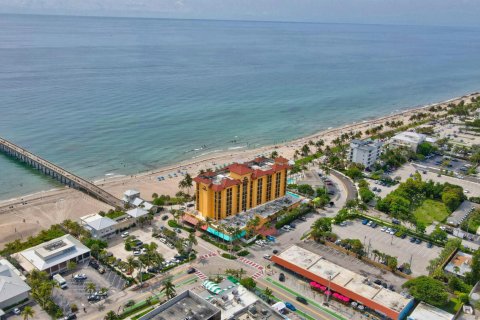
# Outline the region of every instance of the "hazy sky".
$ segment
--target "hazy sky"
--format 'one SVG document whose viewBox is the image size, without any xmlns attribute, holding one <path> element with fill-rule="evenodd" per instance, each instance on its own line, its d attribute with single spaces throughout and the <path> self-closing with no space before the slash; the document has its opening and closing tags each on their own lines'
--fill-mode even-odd
<svg viewBox="0 0 480 320">
<path fill-rule="evenodd" d="M 289 21 L 337 22 L 358 23 L 401 24 L 456 25 L 473 25 L 480 26 L 480 0 L 0 0 L 0 12 L 55 14 L 90 15 L 129 16 L 179 18 L 210 19 L 272 20 Z"/>
</svg>

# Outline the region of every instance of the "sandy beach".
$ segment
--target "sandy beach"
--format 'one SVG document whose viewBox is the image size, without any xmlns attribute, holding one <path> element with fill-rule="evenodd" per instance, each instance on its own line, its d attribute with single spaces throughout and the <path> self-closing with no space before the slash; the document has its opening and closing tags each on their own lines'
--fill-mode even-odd
<svg viewBox="0 0 480 320">
<path fill-rule="evenodd" d="M 177 173 L 178 177 L 168 178 L 168 174 L 180 171 L 188 171 L 193 177 L 202 169 L 213 168 L 236 161 L 241 162 L 262 154 L 268 155 L 274 150 L 288 159 L 292 159 L 295 151 L 310 140 L 323 139 L 327 145 L 343 133 L 362 131 L 383 124 L 388 121 L 402 121 L 406 124 L 410 123 L 410 117 L 416 113 L 423 112 L 431 106 L 445 106 L 450 103 L 456 103 L 462 100 L 469 102 L 470 98 L 480 96 L 480 92 L 400 112 L 366 121 L 349 124 L 341 127 L 322 131 L 284 144 L 266 146 L 255 149 L 239 150 L 210 154 L 145 173 L 96 181 L 96 183 L 107 191 L 120 198 L 126 189 L 135 189 L 140 191 L 141 197 L 150 201 L 152 193 L 174 195 L 178 190 L 178 182 L 184 177 Z M 17 239 L 24 239 L 55 223 L 58 223 L 66 219 L 78 220 L 81 216 L 97 212 L 101 210 L 109 210 L 109 206 L 78 191 L 66 187 L 61 189 L 41 192 L 4 201 L 0 201 L 0 214 L 2 218 L 0 225 L 0 249 L 4 244 Z M 165 176 L 165 181 L 158 181 L 157 176 Z"/>
</svg>

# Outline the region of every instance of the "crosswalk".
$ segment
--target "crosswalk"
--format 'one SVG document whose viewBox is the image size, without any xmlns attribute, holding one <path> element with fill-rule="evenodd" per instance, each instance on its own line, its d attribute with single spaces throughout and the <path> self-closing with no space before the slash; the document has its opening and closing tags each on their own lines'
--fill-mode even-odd
<svg viewBox="0 0 480 320">
<path fill-rule="evenodd" d="M 239 257 L 238 260 L 243 263 L 252 267 L 258 270 L 252 277 L 252 279 L 256 280 L 264 275 L 264 267 L 260 265 L 255 262 L 243 257 Z"/>
<path fill-rule="evenodd" d="M 198 270 L 196 270 L 195 274 L 199 279 L 203 281 L 208 279 L 208 278 L 205 274 Z"/>
<path fill-rule="evenodd" d="M 210 257 L 217 256 L 217 253 L 213 252 L 210 252 L 201 256 L 199 256 L 199 259 L 205 259 Z"/>
</svg>

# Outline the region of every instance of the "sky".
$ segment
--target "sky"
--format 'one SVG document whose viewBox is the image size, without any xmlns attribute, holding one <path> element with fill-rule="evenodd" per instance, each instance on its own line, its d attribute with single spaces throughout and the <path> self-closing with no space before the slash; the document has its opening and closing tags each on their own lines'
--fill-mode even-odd
<svg viewBox="0 0 480 320">
<path fill-rule="evenodd" d="M 20 13 L 109 16 L 152 17 L 188 19 L 256 20 L 265 21 L 287 21 L 341 23 L 398 24 L 432 25 L 480 26 L 480 0 L 0 0 L 0 13 Z"/>
</svg>

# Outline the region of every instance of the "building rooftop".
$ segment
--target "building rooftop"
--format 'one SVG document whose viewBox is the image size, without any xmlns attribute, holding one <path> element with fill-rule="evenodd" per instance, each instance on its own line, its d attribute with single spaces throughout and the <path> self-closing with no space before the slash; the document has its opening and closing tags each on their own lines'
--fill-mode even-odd
<svg viewBox="0 0 480 320">
<path fill-rule="evenodd" d="M 221 313 L 221 311 L 210 303 L 203 299 L 193 292 L 189 290 L 187 290 L 174 297 L 140 318 L 139 320 L 181 320 L 185 319 L 194 320 L 202 320 L 207 319 Z"/>
<path fill-rule="evenodd" d="M 69 234 L 63 236 L 22 251 L 17 254 L 19 262 L 26 271 L 30 271 L 34 267 L 39 270 L 45 270 L 51 267 L 67 261 L 85 253 L 90 252 L 90 249 L 84 245 L 78 240 Z"/>
<path fill-rule="evenodd" d="M 415 132 L 406 131 L 398 133 L 391 139 L 398 140 L 399 140 L 410 143 L 415 143 L 417 144 L 422 142 L 426 140 L 426 135 L 424 134 L 417 133 Z"/>
<path fill-rule="evenodd" d="M 440 320 L 450 320 L 454 319 L 454 315 L 447 312 L 443 310 L 425 303 L 421 302 L 407 318 L 407 320 L 433 320 L 431 319 Z"/>
<path fill-rule="evenodd" d="M 108 217 L 104 217 L 98 214 L 91 214 L 93 215 L 88 215 L 80 218 L 83 224 L 84 224 L 89 228 L 98 231 L 111 227 L 117 224 L 118 223 Z"/>
<path fill-rule="evenodd" d="M 126 212 L 128 215 L 134 218 L 138 218 L 140 217 L 148 214 L 148 211 L 144 209 L 140 208 L 135 208 Z"/>
<path fill-rule="evenodd" d="M 251 161 L 243 163 L 234 163 L 222 169 L 220 169 L 214 172 L 207 172 L 200 174 L 192 180 L 198 183 L 202 183 L 207 185 L 215 191 L 219 191 L 224 189 L 241 183 L 242 182 L 235 177 L 251 174 L 252 179 L 256 179 L 266 175 L 271 174 L 284 169 L 288 169 L 290 166 L 288 160 L 282 157 L 278 157 L 274 159 L 259 157 Z M 232 172 L 236 176 L 232 177 Z"/>
<path fill-rule="evenodd" d="M 260 216 L 264 218 L 268 217 L 278 212 L 284 208 L 292 206 L 292 205 L 302 201 L 304 199 L 301 197 L 287 192 L 285 196 L 281 197 L 258 206 L 250 209 L 243 213 L 228 217 L 222 220 L 218 221 L 218 224 L 228 227 L 235 227 L 242 228 L 246 227 L 247 223 L 256 216 Z"/>
<path fill-rule="evenodd" d="M 31 288 L 7 265 L 0 265 L 0 304 L 10 299 L 26 292 L 29 292 Z"/>
<path fill-rule="evenodd" d="M 399 312 L 405 308 L 411 300 L 399 294 L 372 283 L 365 277 L 343 267 L 326 260 L 321 256 L 315 253 L 295 245 L 294 244 L 277 256 L 279 258 L 294 265 L 306 270 L 325 279 L 331 279 L 331 282 L 367 299 L 380 304 L 394 311 Z"/>
<path fill-rule="evenodd" d="M 447 264 L 444 269 L 446 271 L 463 277 L 467 273 L 471 271 L 471 265 L 473 256 L 470 254 L 465 253 L 460 251 L 458 251 L 454 256 Z"/>
<path fill-rule="evenodd" d="M 381 146 L 382 146 L 383 143 L 380 141 L 369 139 L 363 140 L 355 139 L 350 142 L 350 147 L 353 148 L 361 149 L 366 150 L 374 150 Z"/>
<path fill-rule="evenodd" d="M 277 310 L 273 309 L 269 306 L 260 300 L 258 300 L 253 303 L 245 307 L 232 315 L 232 316 L 226 319 L 231 320 L 246 320 L 257 319 L 280 320 L 285 319 Z"/>
<path fill-rule="evenodd" d="M 139 195 L 140 193 L 139 191 L 132 189 L 128 189 L 130 190 L 126 190 L 124 193 L 124 195 L 130 197 Z"/>
</svg>

